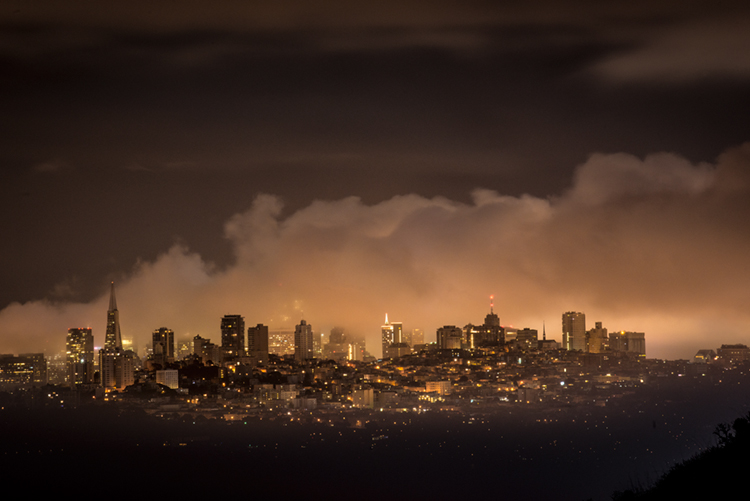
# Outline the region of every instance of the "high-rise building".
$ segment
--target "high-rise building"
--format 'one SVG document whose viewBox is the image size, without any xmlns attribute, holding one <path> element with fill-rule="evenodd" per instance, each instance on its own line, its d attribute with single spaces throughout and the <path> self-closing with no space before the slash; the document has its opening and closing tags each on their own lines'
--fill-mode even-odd
<svg viewBox="0 0 750 501">
<path fill-rule="evenodd" d="M 5 383 L 38 384 L 45 385 L 48 383 L 47 372 L 47 362 L 43 353 L 27 353 L 16 356 L 9 354 L 0 354 L 0 383 Z"/>
<path fill-rule="evenodd" d="M 498 315 L 494 313 L 494 295 L 490 295 L 490 313 L 486 315 L 484 325 L 488 327 L 500 327 L 500 323 Z"/>
<path fill-rule="evenodd" d="M 94 340 L 91 328 L 69 328 L 66 340 L 67 384 L 72 387 L 83 384 L 90 384 L 94 383 Z"/>
<path fill-rule="evenodd" d="M 617 352 L 626 352 L 634 354 L 641 357 L 645 357 L 646 350 L 645 347 L 645 333 L 620 331 L 618 332 L 613 332 L 609 334 L 609 350 Z"/>
<path fill-rule="evenodd" d="M 107 324 L 105 338 L 104 349 L 109 350 L 117 348 L 122 348 L 122 339 L 120 329 L 119 316 L 119 312 L 117 308 L 115 294 L 114 282 L 111 282 L 111 292 L 108 312 L 107 313 Z"/>
<path fill-rule="evenodd" d="M 324 344 L 322 351 L 322 358 L 331 360 L 340 361 L 350 358 L 351 353 L 351 344 L 348 339 L 344 328 L 340 327 L 335 327 L 331 329 L 328 343 Z"/>
<path fill-rule="evenodd" d="M 162 327 L 155 330 L 152 335 L 152 339 L 153 359 L 154 363 L 159 364 L 163 369 L 167 363 L 173 363 L 175 359 L 174 340 L 174 333 L 170 328 Z"/>
<path fill-rule="evenodd" d="M 248 330 L 248 348 L 247 346 L 248 355 L 264 362 L 268 362 L 269 346 L 269 331 L 268 326 L 262 324 L 258 324 L 254 327 L 249 327 Z"/>
<path fill-rule="evenodd" d="M 269 354 L 272 354 L 280 356 L 294 354 L 295 349 L 294 344 L 294 329 L 286 327 L 287 328 L 278 328 L 274 330 L 269 330 Z"/>
<path fill-rule="evenodd" d="M 388 348 L 394 341 L 394 337 L 393 326 L 389 322 L 387 312 L 385 318 L 385 323 L 381 327 L 382 356 L 382 358 L 387 358 Z"/>
<path fill-rule="evenodd" d="M 245 355 L 245 325 L 244 318 L 240 315 L 226 315 L 222 318 L 221 325 L 221 345 L 225 356 L 231 358 Z"/>
<path fill-rule="evenodd" d="M 204 364 L 210 362 L 214 365 L 220 365 L 223 359 L 221 347 L 210 341 L 211 339 L 203 338 L 199 335 L 196 335 L 193 340 L 193 354 L 199 357 Z"/>
<path fill-rule="evenodd" d="M 451 325 L 437 329 L 437 345 L 439 349 L 462 349 L 463 331 L 461 328 Z"/>
<path fill-rule="evenodd" d="M 470 324 L 465 328 L 467 332 L 467 338 L 466 342 L 468 347 L 476 348 L 483 346 L 490 346 L 506 343 L 505 335 L 505 331 L 500 325 L 500 321 L 498 315 L 494 313 L 494 296 L 490 295 L 490 313 L 486 315 L 484 323 L 480 326 L 474 326 Z"/>
<path fill-rule="evenodd" d="M 585 317 L 585 313 L 575 312 L 563 312 L 562 319 L 563 348 L 567 350 L 575 350 L 586 351 L 586 338 Z"/>
<path fill-rule="evenodd" d="M 305 360 L 309 360 L 314 358 L 313 347 L 313 336 L 312 327 L 305 320 L 301 320 L 300 324 L 295 327 L 294 340 L 295 348 L 294 357 L 297 362 L 302 362 Z"/>
<path fill-rule="evenodd" d="M 416 347 L 418 345 L 422 345 L 425 343 L 424 336 L 424 332 L 420 328 L 411 329 L 410 344 L 412 347 Z"/>
<path fill-rule="evenodd" d="M 538 332 L 536 329 L 525 328 L 517 330 L 516 335 L 516 344 L 524 349 L 529 350 L 534 350 L 538 349 Z"/>
<path fill-rule="evenodd" d="M 100 352 L 100 383 L 107 390 L 121 390 L 130 385 L 134 384 L 135 364 L 135 355 L 133 351 L 123 349 L 119 318 L 119 312 L 116 305 L 114 284 L 112 281 L 109 308 L 107 314 L 107 328 L 104 347 Z"/>
<path fill-rule="evenodd" d="M 590 353 L 601 353 L 608 349 L 608 330 L 602 326 L 602 322 L 596 322 L 595 327 L 587 331 L 586 336 L 586 344 L 587 346 L 586 351 Z"/>
<path fill-rule="evenodd" d="M 403 328 L 402 322 L 389 322 L 387 312 L 385 318 L 385 324 L 381 326 L 382 356 L 382 358 L 389 358 L 389 347 L 394 344 L 400 344 L 404 343 Z"/>
<path fill-rule="evenodd" d="M 392 322 L 391 325 L 393 328 L 393 344 L 399 344 L 404 343 L 403 328 L 402 322 Z"/>
</svg>

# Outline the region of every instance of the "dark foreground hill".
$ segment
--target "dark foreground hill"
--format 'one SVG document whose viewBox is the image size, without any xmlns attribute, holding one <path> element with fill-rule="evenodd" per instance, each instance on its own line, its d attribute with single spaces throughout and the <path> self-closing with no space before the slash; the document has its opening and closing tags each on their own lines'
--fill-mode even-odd
<svg viewBox="0 0 750 501">
<path fill-rule="evenodd" d="M 718 444 L 674 466 L 648 489 L 636 488 L 622 492 L 616 492 L 613 496 L 613 501 L 644 501 L 670 499 L 737 499 L 747 497 L 747 473 L 750 467 L 750 412 L 744 417 L 737 418 L 732 424 L 720 424 L 714 432 L 718 439 Z"/>
</svg>

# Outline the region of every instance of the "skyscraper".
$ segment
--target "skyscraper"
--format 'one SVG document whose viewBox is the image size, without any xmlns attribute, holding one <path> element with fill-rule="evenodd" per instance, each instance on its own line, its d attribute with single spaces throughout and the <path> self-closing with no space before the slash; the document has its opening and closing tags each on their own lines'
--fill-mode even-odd
<svg viewBox="0 0 750 501">
<path fill-rule="evenodd" d="M 112 281 L 109 308 L 107 314 L 107 328 L 105 338 L 105 346 L 100 352 L 100 375 L 101 385 L 108 390 L 121 390 L 130 385 L 134 384 L 135 356 L 132 350 L 123 350 L 119 319 L 119 312 L 116 304 L 114 286 Z"/>
<path fill-rule="evenodd" d="M 104 349 L 109 350 L 117 348 L 122 348 L 122 342 L 119 319 L 119 312 L 117 308 L 115 294 L 114 282 L 111 282 L 111 292 L 108 312 L 107 313 L 107 324 L 105 338 Z"/>
<path fill-rule="evenodd" d="M 388 351 L 388 347 L 395 342 L 394 339 L 394 326 L 389 323 L 387 312 L 385 315 L 385 324 L 381 326 L 382 355 L 382 358 L 387 358 Z"/>
<path fill-rule="evenodd" d="M 438 349 L 462 349 L 463 334 L 463 330 L 460 328 L 452 325 L 448 325 L 437 329 L 436 337 Z"/>
<path fill-rule="evenodd" d="M 585 313 L 575 312 L 563 312 L 562 319 L 563 348 L 567 350 L 575 350 L 586 351 L 586 338 L 585 317 Z"/>
<path fill-rule="evenodd" d="M 248 327 L 248 345 L 247 347 L 248 355 L 264 362 L 268 362 L 269 346 L 269 333 L 268 326 L 262 324 L 258 324 L 254 327 Z"/>
<path fill-rule="evenodd" d="M 153 361 L 164 368 L 167 363 L 171 363 L 175 361 L 174 350 L 174 333 L 170 328 L 162 327 L 155 330 L 152 335 Z"/>
<path fill-rule="evenodd" d="M 225 315 L 221 322 L 221 344 L 225 357 L 237 357 L 245 355 L 245 325 L 244 318 L 240 315 Z"/>
<path fill-rule="evenodd" d="M 600 353 L 605 351 L 608 347 L 608 330 L 602 326 L 602 322 L 595 322 L 595 328 L 589 330 L 586 334 L 586 341 L 587 347 L 586 351 L 590 353 Z"/>
<path fill-rule="evenodd" d="M 414 347 L 418 345 L 421 345 L 425 343 L 424 336 L 422 329 L 416 328 L 411 330 L 410 343 L 411 346 Z"/>
<path fill-rule="evenodd" d="M 309 360 L 314 358 L 313 349 L 313 336 L 312 327 L 305 320 L 301 320 L 300 324 L 295 327 L 294 339 L 295 347 L 294 357 L 296 362 L 301 362 L 305 360 Z"/>
<path fill-rule="evenodd" d="M 67 374 L 67 382 L 72 387 L 82 384 L 90 384 L 94 382 L 94 342 L 91 328 L 69 328 L 66 340 Z"/>
<path fill-rule="evenodd" d="M 490 312 L 486 315 L 484 323 L 480 326 L 467 326 L 467 345 L 473 348 L 477 348 L 481 346 L 489 346 L 505 343 L 505 330 L 501 327 L 498 315 L 494 313 L 494 295 L 490 295 Z"/>
</svg>

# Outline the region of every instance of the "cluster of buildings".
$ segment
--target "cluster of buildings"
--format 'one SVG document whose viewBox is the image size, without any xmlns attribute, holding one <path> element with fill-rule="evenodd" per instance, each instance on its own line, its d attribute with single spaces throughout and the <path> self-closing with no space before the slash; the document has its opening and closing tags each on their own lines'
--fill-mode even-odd
<svg viewBox="0 0 750 501">
<path fill-rule="evenodd" d="M 602 322 L 596 322 L 594 328 L 586 330 L 586 321 L 584 313 L 576 312 L 565 312 L 562 317 L 563 347 L 567 350 L 576 350 L 588 353 L 604 353 L 608 351 L 618 351 L 632 353 L 645 357 L 645 334 L 637 332 L 619 331 L 612 332 L 608 334 L 608 330 L 602 326 Z"/>
<path fill-rule="evenodd" d="M 342 327 L 333 328 L 327 338 L 315 335 L 311 325 L 303 319 L 292 331 L 272 331 L 264 324 L 247 327 L 242 315 L 226 315 L 221 319 L 219 344 L 198 335 L 189 342 L 176 343 L 174 331 L 164 326 L 153 330 L 149 353 L 142 360 L 121 338 L 119 313 L 112 284 L 104 345 L 96 354 L 92 328 L 72 328 L 67 331 L 63 384 L 75 391 L 89 391 L 104 399 L 142 392 L 145 384 L 160 388 L 161 396 L 169 389 L 182 403 L 170 408 L 195 409 L 210 400 L 212 409 L 234 416 L 267 409 L 374 408 L 401 406 L 416 408 L 435 406 L 457 407 L 502 402 L 574 402 L 595 388 L 621 388 L 640 383 L 667 368 L 663 361 L 645 360 L 645 333 L 622 331 L 609 332 L 599 321 L 588 330 L 583 312 L 565 312 L 562 316 L 562 343 L 547 339 L 545 328 L 540 340 L 536 329 L 503 327 L 492 303 L 482 325 L 444 326 L 436 330 L 436 342 L 426 343 L 421 329 L 405 331 L 401 322 L 387 320 L 381 327 L 382 358 L 376 359 L 366 352 L 364 339 L 349 335 Z M 0 383 L 47 383 L 47 363 L 42 354 L 0 355 Z M 693 362 L 707 364 L 730 360 L 734 363 L 750 362 L 750 349 L 743 345 L 724 345 L 719 350 L 700 350 Z M 217 408 L 217 398 L 225 403 Z"/>
</svg>

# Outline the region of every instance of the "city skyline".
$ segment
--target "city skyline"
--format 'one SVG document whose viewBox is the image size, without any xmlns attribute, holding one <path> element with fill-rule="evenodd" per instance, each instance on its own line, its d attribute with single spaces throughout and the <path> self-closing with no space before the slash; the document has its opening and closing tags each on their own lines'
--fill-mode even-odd
<svg viewBox="0 0 750 501">
<path fill-rule="evenodd" d="M 104 335 L 109 282 L 116 281 L 124 335 L 144 345 L 155 328 L 167 325 L 179 337 L 219 338 L 218 319 L 227 314 L 242 314 L 250 325 L 291 328 L 303 318 L 324 333 L 339 324 L 377 349 L 384 312 L 403 322 L 404 330 L 422 329 L 429 341 L 443 325 L 480 324 L 487 313 L 486 298 L 493 293 L 501 324 L 538 330 L 561 342 L 560 313 L 575 310 L 611 329 L 647 333 L 649 358 L 690 358 L 698 349 L 748 342 L 750 175 L 749 21 L 750 7 L 740 2 L 682 4 L 665 0 L 626 6 L 540 1 L 510 7 L 491 2 L 379 2 L 346 9 L 338 0 L 312 6 L 303 2 L 186 4 L 177 14 L 172 3 L 114 1 L 96 8 L 76 0 L 67 8 L 45 0 L 0 6 L 4 37 L 0 58 L 9 70 L 0 84 L 4 112 L 0 137 L 0 203 L 3 210 L 0 281 L 0 353 L 56 352 L 68 328 L 91 327 L 97 340 Z"/>
</svg>

